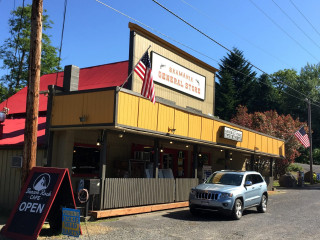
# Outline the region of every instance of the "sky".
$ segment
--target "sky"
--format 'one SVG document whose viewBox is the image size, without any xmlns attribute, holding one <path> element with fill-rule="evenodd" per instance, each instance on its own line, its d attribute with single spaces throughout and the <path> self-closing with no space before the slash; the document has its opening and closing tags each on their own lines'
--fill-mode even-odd
<svg viewBox="0 0 320 240">
<path fill-rule="evenodd" d="M 319 15 L 320 5 L 320 0 L 186 0 L 156 0 L 161 4 L 228 49 L 235 47 L 243 51 L 244 57 L 253 64 L 268 74 L 285 69 L 294 69 L 299 72 L 301 68 L 308 64 L 318 64 L 320 60 L 320 19 Z M 227 55 L 228 51 L 189 26 L 162 8 L 152 0 L 101 0 L 101 2 L 127 15 L 127 17 L 109 8 L 95 0 L 68 0 L 62 50 L 62 57 L 61 66 L 73 64 L 81 68 L 128 60 L 129 56 L 129 22 L 135 23 L 210 65 L 218 69 L 220 60 Z M 62 25 L 65 0 L 44 0 L 43 6 L 50 18 L 54 23 L 51 29 L 46 32 L 51 38 L 53 46 L 60 47 Z M 8 20 L 13 9 L 22 4 L 22 0 L 0 0 L 0 46 L 9 36 Z M 4 70 L 0 70 L 0 76 L 8 72 Z M 25 0 L 25 4 L 31 4 L 32 0 Z M 0 58 L 0 66 L 3 62 Z M 256 70 L 259 75 L 262 72 Z"/>
</svg>

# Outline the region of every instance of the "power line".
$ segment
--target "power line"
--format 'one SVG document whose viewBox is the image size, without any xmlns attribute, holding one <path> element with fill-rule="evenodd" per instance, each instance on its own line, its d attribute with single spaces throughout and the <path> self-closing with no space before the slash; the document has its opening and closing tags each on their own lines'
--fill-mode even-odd
<svg viewBox="0 0 320 240">
<path fill-rule="evenodd" d="M 291 3 L 296 9 L 304 18 L 314 30 L 320 37 L 320 33 L 319 32 L 313 25 L 305 16 L 298 8 L 293 2 L 294 1 L 290 0 Z"/>
<path fill-rule="evenodd" d="M 274 55 L 262 48 L 252 42 L 238 33 L 232 30 L 225 25 L 220 22 L 216 21 L 215 21 L 208 15 L 199 9 L 195 7 L 189 3 L 183 0 L 179 0 L 190 7 L 201 14 L 202 15 L 206 17 L 212 21 L 217 23 L 221 26 L 228 30 L 228 31 L 237 36 L 237 37 L 242 39 L 256 48 L 272 57 L 280 62 L 281 62 L 290 67 L 290 65 L 281 59 Z"/>
<path fill-rule="evenodd" d="M 248 0 L 260 11 L 275 25 L 283 32 L 292 40 L 298 45 L 306 52 L 311 56 L 317 61 L 319 62 L 319 59 L 318 59 L 302 45 L 293 37 L 286 31 L 276 22 L 264 11 L 257 5 L 251 0 Z"/>
<path fill-rule="evenodd" d="M 308 35 L 307 35 L 303 29 L 288 15 L 274 0 L 271 1 L 280 9 L 280 10 L 297 28 L 311 41 L 320 49 L 320 46 Z"/>
<path fill-rule="evenodd" d="M 205 54 L 186 45 L 163 33 L 133 18 L 106 4 L 98 0 L 94 0 L 97 2 L 128 18 L 138 23 L 155 32 L 167 38 L 176 43 L 197 53 L 214 61 L 219 64 L 219 61 Z M 235 71 L 245 76 L 245 77 L 249 77 L 249 75 L 242 72 L 227 65 L 225 66 Z M 290 94 L 282 90 L 284 93 L 289 95 L 300 100 L 304 101 L 304 99 Z M 288 84 L 282 83 L 285 85 L 298 93 L 307 97 L 307 96 L 301 93 L 287 85 Z M 270 75 L 261 70 L 259 71 L 261 71 L 271 78 L 275 79 Z M 229 50 L 227 50 L 239 57 L 238 55 L 233 52 Z M 319 107 L 320 109 L 320 105 L 312 104 Z M 249 64 L 253 66 L 250 62 L 247 61 Z M 266 85 L 268 84 L 261 82 Z"/>
<path fill-rule="evenodd" d="M 211 37 L 204 33 L 200 30 L 192 25 L 188 22 L 180 17 L 176 14 L 161 4 L 155 0 L 151 0 L 167 11 L 182 21 L 195 30 L 209 39 L 216 43 L 220 46 L 236 56 L 240 58 L 242 57 L 240 56 L 220 43 L 215 40 Z M 260 68 L 248 61 L 249 60 L 244 59 L 245 63 L 246 62 L 258 70 L 270 77 L 273 78 L 272 76 L 271 76 Z M 290 86 L 284 83 L 282 84 L 284 84 L 289 88 L 296 92 L 296 93 L 301 94 L 305 98 L 309 97 L 308 96 L 304 94 Z"/>
</svg>

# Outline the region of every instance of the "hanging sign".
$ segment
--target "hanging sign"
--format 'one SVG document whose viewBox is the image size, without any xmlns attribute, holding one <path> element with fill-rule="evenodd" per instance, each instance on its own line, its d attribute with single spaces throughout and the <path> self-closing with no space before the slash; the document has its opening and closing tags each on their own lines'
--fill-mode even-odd
<svg viewBox="0 0 320 240">
<path fill-rule="evenodd" d="M 242 135 L 243 135 L 242 131 L 237 130 L 235 129 L 224 126 L 223 129 L 223 133 L 222 137 L 226 139 L 233 140 L 233 141 L 242 142 Z"/>
<path fill-rule="evenodd" d="M 61 230 L 61 206 L 65 206 L 76 209 L 76 205 L 72 191 L 72 186 L 68 169 L 38 167 L 34 167 L 29 174 L 28 178 L 23 187 L 16 203 L 11 213 L 6 225 L 2 228 L 1 233 L 6 236 L 15 239 L 19 239 L 32 240 L 37 238 L 44 222 L 48 218 L 50 223 L 60 223 L 58 226 Z"/>
<path fill-rule="evenodd" d="M 182 92 L 193 96 L 202 100 L 206 99 L 205 98 L 205 91 L 206 79 L 205 77 L 186 68 L 162 56 L 161 56 L 154 52 L 152 52 L 152 65 L 153 79 L 154 81 L 175 89 Z"/>
</svg>

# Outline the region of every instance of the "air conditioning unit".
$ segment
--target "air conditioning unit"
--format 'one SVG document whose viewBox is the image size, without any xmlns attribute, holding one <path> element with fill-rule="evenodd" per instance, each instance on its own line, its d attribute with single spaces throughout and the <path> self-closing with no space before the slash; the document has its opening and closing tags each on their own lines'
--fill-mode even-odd
<svg viewBox="0 0 320 240">
<path fill-rule="evenodd" d="M 16 168 L 22 168 L 22 163 L 23 157 L 21 156 L 13 156 L 12 159 L 11 163 L 11 167 Z"/>
</svg>

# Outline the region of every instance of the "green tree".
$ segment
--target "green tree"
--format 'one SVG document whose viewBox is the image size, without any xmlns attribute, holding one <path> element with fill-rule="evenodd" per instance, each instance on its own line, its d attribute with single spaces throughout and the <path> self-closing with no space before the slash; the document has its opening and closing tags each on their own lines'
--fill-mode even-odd
<svg viewBox="0 0 320 240">
<path fill-rule="evenodd" d="M 4 42 L 0 47 L 0 57 L 3 61 L 2 69 L 8 70 L 8 74 L 1 76 L 0 80 L 7 89 L 8 89 L 6 98 L 15 93 L 25 86 L 26 86 L 28 78 L 28 67 L 30 47 L 31 17 L 32 5 L 28 5 L 25 7 L 19 7 L 15 10 L 11 12 L 11 18 L 8 20 L 10 37 L 4 41 Z M 42 37 L 41 71 L 41 75 L 54 72 L 61 69 L 57 69 L 59 58 L 57 55 L 57 48 L 53 47 L 51 44 L 50 36 L 44 33 L 50 28 L 53 22 L 49 20 L 49 16 L 45 14 L 46 10 L 44 10 L 42 21 L 43 32 Z"/>
<path fill-rule="evenodd" d="M 270 110 L 274 110 L 279 111 L 279 107 L 280 105 L 278 100 L 278 95 L 273 85 L 272 80 L 267 74 L 262 74 L 261 76 L 257 78 L 253 85 L 254 93 L 250 102 L 249 108 L 251 112 L 258 112 Z"/>
<path fill-rule="evenodd" d="M 233 48 L 233 53 L 228 53 L 227 57 L 224 57 L 219 65 L 220 71 L 216 74 L 219 81 L 217 84 L 216 93 L 216 115 L 223 119 L 228 120 L 236 113 L 236 106 L 241 105 L 249 106 L 253 95 L 253 84 L 255 80 L 256 72 L 253 71 L 251 66 L 244 57 L 243 52 L 237 49 L 238 48 Z"/>
</svg>

